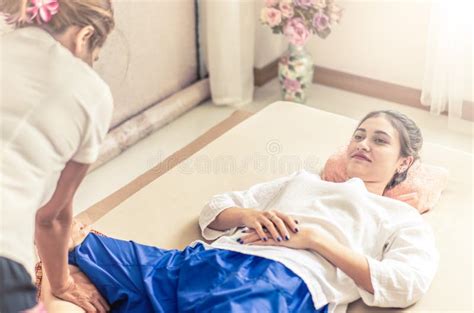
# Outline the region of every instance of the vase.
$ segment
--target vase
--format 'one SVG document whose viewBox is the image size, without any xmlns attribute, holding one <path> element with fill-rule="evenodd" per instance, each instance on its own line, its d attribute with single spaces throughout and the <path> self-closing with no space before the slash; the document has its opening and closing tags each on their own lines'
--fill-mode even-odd
<svg viewBox="0 0 474 313">
<path fill-rule="evenodd" d="M 307 99 L 307 91 L 312 82 L 314 70 L 311 54 L 306 50 L 304 46 L 300 46 L 289 44 L 288 50 L 281 56 L 278 65 L 278 74 L 281 90 L 282 100 L 291 101 L 301 103 L 305 103 Z"/>
</svg>

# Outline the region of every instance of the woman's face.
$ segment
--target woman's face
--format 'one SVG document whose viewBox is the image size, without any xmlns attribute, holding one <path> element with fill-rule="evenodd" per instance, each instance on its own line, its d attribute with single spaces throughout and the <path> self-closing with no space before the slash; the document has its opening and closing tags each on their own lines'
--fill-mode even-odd
<svg viewBox="0 0 474 313">
<path fill-rule="evenodd" d="M 385 186 L 389 183 L 396 171 L 400 169 L 407 169 L 413 157 L 404 158 L 400 156 L 400 150 L 401 152 L 399 133 L 385 117 L 381 116 L 366 119 L 353 134 L 347 152 L 348 161 L 346 170 L 349 177 L 357 177 L 361 179 L 365 182 L 381 183 Z"/>
</svg>

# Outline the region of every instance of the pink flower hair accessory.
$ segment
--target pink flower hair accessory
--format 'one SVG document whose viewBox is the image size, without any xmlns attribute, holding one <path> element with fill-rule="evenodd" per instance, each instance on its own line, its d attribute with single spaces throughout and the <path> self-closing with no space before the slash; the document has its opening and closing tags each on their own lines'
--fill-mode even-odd
<svg viewBox="0 0 474 313">
<path fill-rule="evenodd" d="M 53 15 L 57 14 L 59 10 L 59 5 L 58 0 L 30 0 L 31 6 L 27 7 L 26 12 L 28 16 L 29 23 L 36 19 L 37 24 L 48 23 L 52 19 Z"/>
</svg>

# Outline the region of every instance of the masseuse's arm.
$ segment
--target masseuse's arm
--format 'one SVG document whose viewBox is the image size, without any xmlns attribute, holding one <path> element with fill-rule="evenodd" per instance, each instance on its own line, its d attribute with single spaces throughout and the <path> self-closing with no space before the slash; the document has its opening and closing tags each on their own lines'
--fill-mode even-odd
<svg viewBox="0 0 474 313">
<path fill-rule="evenodd" d="M 53 293 L 65 289 L 68 283 L 69 275 L 67 258 L 69 241 L 73 215 L 72 208 L 72 200 L 76 191 L 87 172 L 89 165 L 70 161 L 66 165 L 61 173 L 54 193 L 50 200 L 36 212 L 35 239 L 39 254 L 48 277 Z"/>
<path fill-rule="evenodd" d="M 68 246 L 73 215 L 72 204 L 73 197 L 77 189 L 87 172 L 89 165 L 78 163 L 70 160 L 66 165 L 62 172 L 58 181 L 56 189 L 50 200 L 36 212 L 35 239 L 39 254 L 48 277 L 53 293 L 63 290 L 67 287 L 69 277 L 67 257 L 68 251 Z"/>
<path fill-rule="evenodd" d="M 36 245 L 46 273 L 50 283 L 52 293 L 56 296 L 80 306 L 88 312 L 106 312 L 109 308 L 107 303 L 100 294 L 94 287 L 75 282 L 70 275 L 68 265 L 68 247 L 70 236 L 73 214 L 72 203 L 75 192 L 85 176 L 87 172 L 89 165 L 80 163 L 73 161 L 69 161 L 61 173 L 56 189 L 50 200 L 42 207 L 38 210 L 36 215 L 35 236 Z"/>
</svg>

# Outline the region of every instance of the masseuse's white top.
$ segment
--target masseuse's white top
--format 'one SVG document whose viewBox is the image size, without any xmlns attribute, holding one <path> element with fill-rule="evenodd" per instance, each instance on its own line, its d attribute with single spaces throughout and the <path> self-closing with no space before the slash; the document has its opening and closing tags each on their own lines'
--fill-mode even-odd
<svg viewBox="0 0 474 313">
<path fill-rule="evenodd" d="M 213 197 L 203 210 L 199 221 L 204 238 L 211 240 L 218 238 L 211 246 L 264 257 L 281 262 L 304 280 L 312 295 L 316 308 L 329 304 L 329 312 L 345 312 L 349 303 L 361 297 L 367 305 L 385 307 L 406 307 L 417 301 L 428 289 L 437 269 L 439 257 L 431 229 L 415 209 L 402 202 L 368 192 L 362 180 L 358 178 L 351 179 L 344 183 L 334 183 L 321 180 L 319 176 L 302 170 L 290 176 L 253 186 L 247 191 L 231 192 Z M 275 209 L 286 213 L 299 221 L 301 227 L 306 226 L 313 227 L 335 238 L 341 243 L 366 256 L 370 269 L 372 283 L 375 291 L 374 295 L 357 286 L 352 279 L 315 252 L 270 246 L 242 245 L 236 242 L 237 238 L 243 236 L 242 229 L 232 229 L 225 232 L 216 231 L 207 227 L 223 209 L 235 206 L 262 210 Z"/>
<path fill-rule="evenodd" d="M 93 163 L 98 155 L 100 145 L 106 134 L 110 123 L 113 106 L 111 92 L 107 85 L 90 66 L 75 56 L 58 42 L 48 33 L 36 27 L 28 27 L 4 34 L 0 37 L 1 107 L 1 166 L 0 247 L 0 255 L 21 263 L 32 273 L 35 259 L 33 243 L 35 212 L 50 199 L 55 190 L 59 176 L 65 165 L 70 159 L 82 163 Z"/>
</svg>

